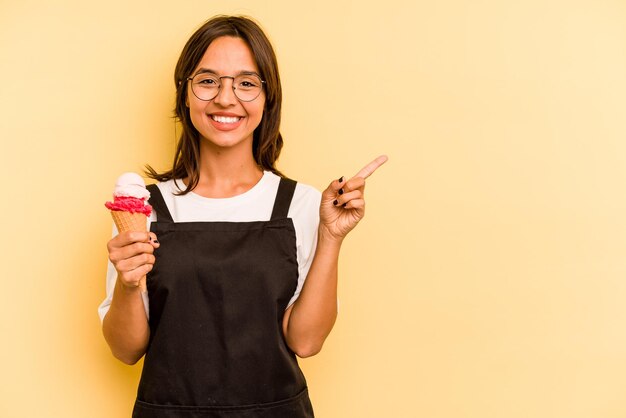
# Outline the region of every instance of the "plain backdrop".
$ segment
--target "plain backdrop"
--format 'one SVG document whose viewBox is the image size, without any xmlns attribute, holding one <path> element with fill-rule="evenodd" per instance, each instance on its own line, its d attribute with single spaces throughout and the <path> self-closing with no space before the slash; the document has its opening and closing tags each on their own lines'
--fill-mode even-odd
<svg viewBox="0 0 626 418">
<path fill-rule="evenodd" d="M 626 416 L 626 3 L 622 0 L 531 0 L 243 1 L 156 1 L 0 0 L 0 172 L 4 187 L 1 206 L 0 417 L 101 418 L 130 416 L 141 366 L 127 367 L 113 358 L 102 337 L 96 310 L 105 293 L 106 247 L 113 225 L 104 205 L 120 172 L 141 170 L 146 162 L 162 170 L 170 165 L 177 132 L 172 116 L 174 65 L 187 38 L 210 16 L 221 13 L 250 15 L 262 24 L 276 47 L 284 89 L 283 132 L 286 142 L 278 167 L 291 177 L 322 190 L 332 179 L 353 174 L 375 156 L 385 152 L 391 159 L 367 182 L 367 217 L 345 242 L 340 263 L 340 314 L 334 330 L 319 356 L 301 361 L 317 414 L 320 418 L 369 417 L 482 418 L 606 418 Z"/>
</svg>

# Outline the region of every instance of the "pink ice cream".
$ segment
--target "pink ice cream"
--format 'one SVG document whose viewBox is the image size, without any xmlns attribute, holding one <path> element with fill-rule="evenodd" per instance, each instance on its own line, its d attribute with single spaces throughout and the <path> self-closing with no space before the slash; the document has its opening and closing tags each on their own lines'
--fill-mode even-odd
<svg viewBox="0 0 626 418">
<path fill-rule="evenodd" d="M 135 173 L 123 173 L 117 180 L 113 194 L 114 202 L 106 202 L 105 205 L 110 211 L 120 211 L 134 213 L 141 213 L 149 217 L 153 208 L 147 202 L 150 196 L 149 192 L 146 188 L 142 177 Z"/>
</svg>

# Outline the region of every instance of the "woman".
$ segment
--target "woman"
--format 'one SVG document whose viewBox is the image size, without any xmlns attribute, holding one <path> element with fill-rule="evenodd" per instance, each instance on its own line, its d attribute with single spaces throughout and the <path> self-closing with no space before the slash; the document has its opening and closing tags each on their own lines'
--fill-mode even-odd
<svg viewBox="0 0 626 418">
<path fill-rule="evenodd" d="M 364 215 L 364 179 L 387 159 L 381 156 L 350 179 L 335 179 L 321 195 L 316 190 L 283 177 L 274 166 L 283 144 L 280 133 L 281 89 L 275 54 L 263 31 L 248 18 L 217 16 L 198 29 L 184 47 L 175 70 L 176 114 L 183 126 L 172 169 L 161 174 L 148 167 L 149 176 L 160 182 L 150 187 L 153 210 L 149 233 L 124 232 L 109 241 L 108 297 L 100 308 L 104 335 L 114 355 L 125 363 L 133 364 L 146 354 L 133 417 L 313 417 L 305 380 L 294 356 L 307 357 L 319 352 L 334 323 L 337 312 L 337 261 L 342 240 Z M 141 279 L 147 275 L 147 294 L 138 286 Z"/>
</svg>

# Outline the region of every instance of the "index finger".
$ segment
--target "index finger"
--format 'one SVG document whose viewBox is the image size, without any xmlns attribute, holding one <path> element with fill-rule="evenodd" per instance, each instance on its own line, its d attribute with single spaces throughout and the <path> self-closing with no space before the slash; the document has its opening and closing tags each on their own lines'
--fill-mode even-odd
<svg viewBox="0 0 626 418">
<path fill-rule="evenodd" d="M 121 231 L 118 235 L 119 239 L 123 245 L 127 245 L 138 242 L 149 242 L 151 239 L 150 232 L 136 231 Z"/>
<path fill-rule="evenodd" d="M 377 169 L 389 159 L 386 155 L 381 155 L 368 164 L 357 173 L 354 177 L 359 177 L 366 178 L 375 172 L 376 168 Z"/>
</svg>

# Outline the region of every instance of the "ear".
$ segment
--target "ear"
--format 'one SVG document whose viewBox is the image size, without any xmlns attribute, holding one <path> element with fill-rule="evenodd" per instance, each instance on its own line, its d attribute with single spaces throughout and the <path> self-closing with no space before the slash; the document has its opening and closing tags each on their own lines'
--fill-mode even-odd
<svg viewBox="0 0 626 418">
<path fill-rule="evenodd" d="M 185 105 L 188 109 L 189 107 L 189 99 L 188 92 L 186 91 L 184 92 L 185 96 Z M 182 87 L 183 82 L 181 81 L 178 82 L 179 88 L 183 88 Z"/>
</svg>

